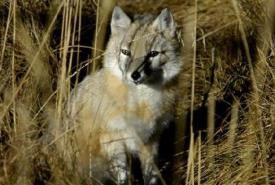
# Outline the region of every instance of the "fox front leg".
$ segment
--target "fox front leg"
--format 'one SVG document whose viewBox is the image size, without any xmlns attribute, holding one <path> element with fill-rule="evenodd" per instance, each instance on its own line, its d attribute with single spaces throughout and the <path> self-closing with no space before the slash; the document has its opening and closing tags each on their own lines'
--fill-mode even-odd
<svg viewBox="0 0 275 185">
<path fill-rule="evenodd" d="M 106 139 L 102 146 L 102 148 L 104 151 L 104 152 L 106 155 L 109 162 L 109 170 L 111 175 L 118 185 L 126 185 L 128 181 L 127 163 L 127 155 L 125 149 L 124 143 L 121 141 L 119 141 L 111 137 L 111 138 Z"/>
<path fill-rule="evenodd" d="M 141 150 L 139 156 L 141 163 L 143 174 L 145 185 L 157 185 L 158 183 L 158 171 L 156 163 L 158 148 L 158 144 L 156 143 L 152 144 L 142 145 Z"/>
<path fill-rule="evenodd" d="M 122 185 L 126 185 L 128 184 L 127 163 L 127 158 L 125 152 L 124 153 L 116 154 L 112 156 L 111 163 L 111 171 L 113 175 L 114 175 L 117 182 L 117 184 Z"/>
</svg>

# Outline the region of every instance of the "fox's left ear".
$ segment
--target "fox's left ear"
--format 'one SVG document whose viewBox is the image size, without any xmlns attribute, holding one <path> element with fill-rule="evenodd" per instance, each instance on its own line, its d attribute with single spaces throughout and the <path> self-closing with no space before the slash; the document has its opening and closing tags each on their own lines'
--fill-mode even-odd
<svg viewBox="0 0 275 185">
<path fill-rule="evenodd" d="M 129 29 L 130 23 L 131 25 L 131 20 L 123 10 L 118 6 L 116 6 L 113 11 L 111 21 L 111 32 L 114 33 L 119 33 L 125 31 L 128 27 Z"/>
<path fill-rule="evenodd" d="M 168 8 L 166 8 L 162 10 L 159 16 L 155 19 L 153 23 L 153 27 L 158 31 L 171 34 L 169 35 L 173 37 L 174 37 L 176 33 L 176 24 L 173 18 L 172 14 Z"/>
</svg>

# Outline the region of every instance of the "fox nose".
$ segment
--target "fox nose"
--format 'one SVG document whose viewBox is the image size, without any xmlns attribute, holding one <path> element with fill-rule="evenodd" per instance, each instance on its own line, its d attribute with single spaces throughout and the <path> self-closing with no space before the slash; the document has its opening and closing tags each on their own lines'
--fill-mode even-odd
<svg viewBox="0 0 275 185">
<path fill-rule="evenodd" d="M 134 71 L 131 75 L 131 78 L 135 81 L 137 81 L 141 76 L 139 72 L 138 71 Z"/>
</svg>

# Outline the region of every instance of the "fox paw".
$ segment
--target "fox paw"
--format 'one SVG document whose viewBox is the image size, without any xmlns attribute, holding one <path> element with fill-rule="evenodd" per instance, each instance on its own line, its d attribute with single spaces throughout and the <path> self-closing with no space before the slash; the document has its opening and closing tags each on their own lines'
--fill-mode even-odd
<svg viewBox="0 0 275 185">
<path fill-rule="evenodd" d="M 150 185 L 157 185 L 158 183 L 158 181 L 156 177 L 154 177 L 150 179 L 149 184 Z"/>
<path fill-rule="evenodd" d="M 147 182 L 146 181 L 145 185 L 158 185 L 158 178 L 154 176 L 150 178 L 149 178 Z"/>
</svg>

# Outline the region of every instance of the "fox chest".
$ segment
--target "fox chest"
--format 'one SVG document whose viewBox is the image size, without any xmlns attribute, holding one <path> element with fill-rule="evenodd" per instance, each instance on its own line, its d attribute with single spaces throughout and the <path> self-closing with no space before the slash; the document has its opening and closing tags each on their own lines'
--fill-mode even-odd
<svg viewBox="0 0 275 185">
<path fill-rule="evenodd" d="M 131 115 L 145 122 L 150 122 L 150 121 L 155 119 L 161 115 L 164 108 L 163 105 L 163 98 L 161 93 L 157 92 L 141 92 L 137 91 L 132 93 L 128 96 L 128 100 L 127 104 L 128 110 L 129 115 Z"/>
<path fill-rule="evenodd" d="M 110 110 L 111 115 L 107 117 L 118 117 L 116 116 L 130 117 L 133 119 L 138 119 L 143 122 L 149 122 L 156 119 L 160 116 L 166 112 L 170 110 L 170 105 L 171 99 L 169 95 L 164 91 L 160 89 L 154 89 L 144 85 L 133 86 L 129 86 L 116 79 L 114 76 L 107 75 L 106 80 L 106 89 L 103 91 L 108 95 L 104 98 L 109 106 L 108 105 L 107 110 Z"/>
<path fill-rule="evenodd" d="M 137 130 L 141 129 L 141 132 L 146 132 L 151 133 L 155 130 L 161 128 L 169 122 L 172 118 L 173 103 L 174 101 L 173 96 L 172 96 L 164 91 L 157 90 L 153 89 L 141 88 L 130 94 L 134 96 L 130 96 L 128 100 L 128 106 L 130 111 L 129 115 L 133 118 L 129 118 L 128 120 Z"/>
</svg>

